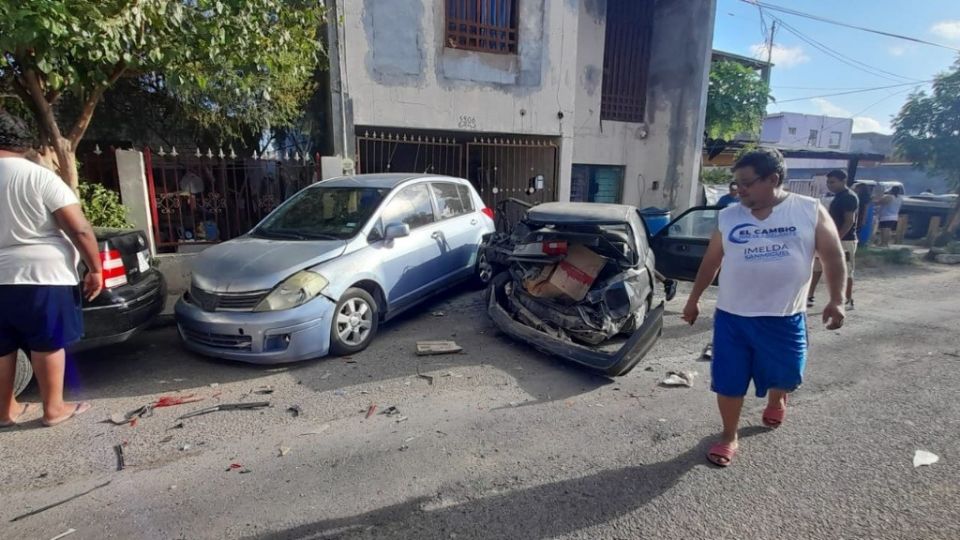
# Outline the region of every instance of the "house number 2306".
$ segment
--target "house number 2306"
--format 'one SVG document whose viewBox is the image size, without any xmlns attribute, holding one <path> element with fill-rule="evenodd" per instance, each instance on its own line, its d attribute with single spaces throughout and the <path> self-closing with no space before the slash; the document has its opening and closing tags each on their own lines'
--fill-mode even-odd
<svg viewBox="0 0 960 540">
<path fill-rule="evenodd" d="M 468 129 L 477 129 L 477 122 L 475 117 L 471 116 L 461 115 L 459 118 L 458 127 Z"/>
</svg>

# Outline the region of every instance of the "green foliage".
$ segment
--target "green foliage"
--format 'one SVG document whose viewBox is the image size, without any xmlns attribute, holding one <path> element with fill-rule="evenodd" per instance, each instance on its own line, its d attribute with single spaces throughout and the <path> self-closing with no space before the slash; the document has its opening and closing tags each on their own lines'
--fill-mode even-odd
<svg viewBox="0 0 960 540">
<path fill-rule="evenodd" d="M 911 94 L 894 121 L 894 143 L 903 157 L 932 172 L 942 174 L 950 180 L 956 189 L 960 189 L 960 58 L 954 64 L 951 71 L 937 75 L 932 85 L 932 93 L 928 94 L 922 91 Z"/>
<path fill-rule="evenodd" d="M 712 168 L 703 168 L 701 174 L 701 183 L 713 185 L 725 185 L 732 181 L 733 177 L 732 173 L 729 168 L 723 167 L 714 167 Z"/>
<path fill-rule="evenodd" d="M 710 70 L 706 118 L 706 131 L 709 138 L 731 139 L 742 132 L 758 135 L 768 100 L 772 99 L 769 95 L 769 87 L 755 70 L 738 63 L 729 61 L 714 62 Z"/>
<path fill-rule="evenodd" d="M 97 103 L 102 92 L 123 76 L 135 80 L 144 91 L 165 94 L 177 102 L 181 112 L 202 125 L 226 134 L 290 123 L 314 89 L 313 75 L 324 55 L 318 32 L 322 26 L 324 9 L 319 0 L 32 0 L 28 2 L 0 2 L 0 15 L 4 28 L 0 35 L 0 79 L 11 79 L 19 94 L 31 93 L 28 74 L 36 74 L 44 97 L 51 105 L 62 95 L 73 95 L 81 104 Z M 80 119 L 57 119 L 73 132 Z"/>
<path fill-rule="evenodd" d="M 117 193 L 99 184 L 86 182 L 81 182 L 78 187 L 78 193 L 82 206 L 85 215 L 92 226 L 102 228 L 125 229 L 133 228 L 128 219 L 127 210 L 121 203 Z"/>
</svg>

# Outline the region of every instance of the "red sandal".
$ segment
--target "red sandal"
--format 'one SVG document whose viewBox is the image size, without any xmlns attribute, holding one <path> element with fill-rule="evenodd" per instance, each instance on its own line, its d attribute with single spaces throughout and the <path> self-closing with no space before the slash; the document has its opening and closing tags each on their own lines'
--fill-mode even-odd
<svg viewBox="0 0 960 540">
<path fill-rule="evenodd" d="M 727 443 L 721 442 L 713 445 L 707 453 L 707 459 L 713 464 L 719 467 L 726 467 L 730 465 L 737 452 L 737 448 Z"/>
<path fill-rule="evenodd" d="M 784 421 L 786 413 L 786 407 L 787 397 L 785 394 L 784 399 L 784 407 L 780 408 L 774 407 L 768 405 L 764 411 L 762 417 L 762 421 L 765 426 L 772 429 L 778 428 Z"/>
</svg>

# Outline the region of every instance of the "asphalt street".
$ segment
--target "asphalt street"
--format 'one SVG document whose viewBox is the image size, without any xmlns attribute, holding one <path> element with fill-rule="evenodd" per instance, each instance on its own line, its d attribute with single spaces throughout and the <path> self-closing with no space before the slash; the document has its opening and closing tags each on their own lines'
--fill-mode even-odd
<svg viewBox="0 0 960 540">
<path fill-rule="evenodd" d="M 350 358 L 331 358 L 284 366 L 251 366 L 207 359 L 182 350 L 173 327 L 154 328 L 127 344 L 74 357 L 68 369 L 68 398 L 93 401 L 93 411 L 55 429 L 41 428 L 36 409 L 20 428 L 0 432 L 0 538 L 50 538 L 74 528 L 69 539 L 140 538 L 213 538 L 608 539 L 651 538 L 960 539 L 960 407 L 956 399 L 960 378 L 960 269 L 920 264 L 912 268 L 863 269 L 856 308 L 841 331 L 825 331 L 813 308 L 810 319 L 812 352 L 805 385 L 792 397 L 784 426 L 774 432 L 761 427 L 762 399 L 748 399 L 739 455 L 727 470 L 711 466 L 703 458 L 720 425 L 709 389 L 709 363 L 698 359 L 711 334 L 710 305 L 696 327 L 685 326 L 679 319 L 684 293 L 668 305 L 665 334 L 646 360 L 628 376 L 611 380 L 545 356 L 500 335 L 486 317 L 479 292 L 456 290 L 386 327 L 371 348 Z M 103 420 L 168 396 L 192 396 L 203 401 L 159 409 L 133 426 L 115 426 Z M 461 355 L 415 357 L 416 341 L 452 338 L 465 349 Z M 220 403 L 270 401 L 270 408 L 252 411 L 222 411 L 177 422 L 183 413 Z M 664 388 L 658 382 L 673 368 L 698 371 L 693 388 Z M 11 523 L 12 518 L 110 481 L 108 485 L 53 509 Z M 931 466 L 913 467 L 915 450 L 931 451 L 941 459 Z M 123 446 L 126 469 L 118 472 L 114 445 Z M 32 385 L 23 398 L 35 402 L 39 395 Z M 396 406 L 398 415 L 378 414 Z"/>
</svg>

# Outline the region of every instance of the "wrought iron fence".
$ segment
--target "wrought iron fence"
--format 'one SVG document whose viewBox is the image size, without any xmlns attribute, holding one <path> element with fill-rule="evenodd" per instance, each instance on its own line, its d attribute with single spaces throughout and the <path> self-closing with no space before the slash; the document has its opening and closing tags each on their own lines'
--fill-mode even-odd
<svg viewBox="0 0 960 540">
<path fill-rule="evenodd" d="M 161 147 L 158 151 L 144 150 L 145 167 L 152 208 L 156 246 L 165 250 L 175 249 L 184 245 L 217 243 L 237 237 L 247 232 L 282 202 L 319 178 L 319 155 L 312 157 L 293 153 L 254 155 L 248 159 L 240 157 L 231 149 L 227 155 L 223 149 L 180 153 L 174 148 L 168 153 Z"/>
<path fill-rule="evenodd" d="M 535 138 L 495 137 L 491 138 L 478 138 L 466 144 L 468 174 L 467 178 L 476 186 L 488 207 L 495 207 L 499 202 L 509 198 L 514 198 L 536 203 L 556 200 L 558 145 L 551 140 Z"/>
<path fill-rule="evenodd" d="M 463 177 L 463 166 L 462 157 L 463 145 L 450 137 L 376 130 L 372 132 L 365 130 L 362 136 L 357 136 L 357 173 L 415 172 L 437 174 L 459 177 Z"/>
</svg>

